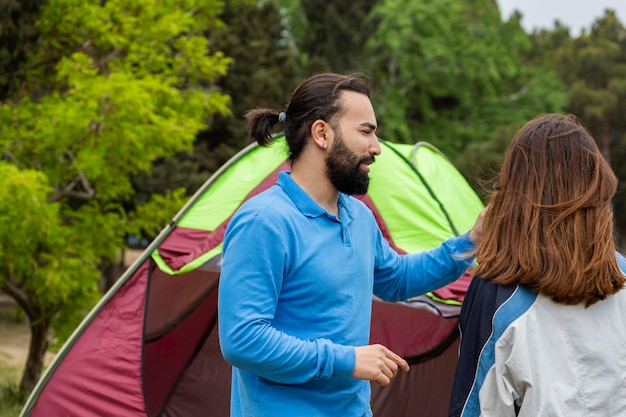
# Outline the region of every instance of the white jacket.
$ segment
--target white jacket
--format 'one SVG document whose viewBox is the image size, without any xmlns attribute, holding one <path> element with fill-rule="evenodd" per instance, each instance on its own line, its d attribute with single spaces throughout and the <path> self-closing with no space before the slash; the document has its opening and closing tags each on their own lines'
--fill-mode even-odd
<svg viewBox="0 0 626 417">
<path fill-rule="evenodd" d="M 461 331 L 461 342 L 459 359 L 450 408 L 450 416 L 506 417 L 510 416 L 529 417 L 626 416 L 626 289 L 590 306 L 559 304 L 524 287 L 503 287 L 481 279 L 473 279 L 464 301 L 459 324 Z M 618 255 L 621 269 L 626 272 L 626 260 Z"/>
</svg>

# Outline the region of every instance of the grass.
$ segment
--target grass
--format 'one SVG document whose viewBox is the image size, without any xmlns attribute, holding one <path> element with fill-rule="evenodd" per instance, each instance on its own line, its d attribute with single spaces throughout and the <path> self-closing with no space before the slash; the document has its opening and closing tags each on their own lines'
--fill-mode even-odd
<svg viewBox="0 0 626 417">
<path fill-rule="evenodd" d="M 21 378 L 22 367 L 17 365 L 8 365 L 0 363 L 0 417 L 14 417 L 18 416 L 27 398 L 27 395 L 20 393 L 19 386 L 20 376 Z"/>
<path fill-rule="evenodd" d="M 20 392 L 19 385 L 22 374 L 25 365 L 19 361 L 4 361 L 2 355 L 0 355 L 0 417 L 17 417 L 22 409 L 23 405 L 26 401 L 28 394 Z M 28 327 L 17 319 L 15 303 L 7 301 L 7 297 L 3 296 L 0 300 L 0 339 L 4 345 L 12 347 L 19 346 L 17 340 L 24 340 L 24 335 L 28 335 Z M 25 350 L 28 347 L 27 342 L 23 345 Z"/>
</svg>

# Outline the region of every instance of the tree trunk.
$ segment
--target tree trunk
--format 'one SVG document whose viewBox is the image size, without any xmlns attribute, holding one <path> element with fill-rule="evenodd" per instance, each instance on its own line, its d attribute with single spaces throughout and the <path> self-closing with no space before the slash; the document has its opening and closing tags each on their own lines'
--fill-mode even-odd
<svg viewBox="0 0 626 417">
<path fill-rule="evenodd" d="M 120 254 L 115 260 L 111 261 L 107 260 L 103 260 L 100 264 L 98 269 L 101 271 L 101 278 L 98 284 L 100 292 L 104 295 L 113 286 L 124 271 L 125 267 L 124 262 L 124 256 L 125 250 L 121 250 Z"/>
<path fill-rule="evenodd" d="M 24 311 L 29 319 L 31 334 L 29 350 L 21 382 L 20 383 L 20 389 L 22 393 L 28 393 L 32 391 L 39 379 L 43 368 L 45 355 L 48 345 L 48 340 L 47 338 L 50 325 L 49 319 L 41 313 L 41 311 L 32 300 L 26 292 L 21 289 L 14 278 L 10 277 L 4 281 L 0 287 L 3 291 L 13 298 Z"/>
<path fill-rule="evenodd" d="M 31 325 L 31 336 L 28 355 L 20 385 L 21 392 L 28 393 L 33 390 L 41 375 L 44 364 L 44 360 L 48 345 L 48 341 L 47 337 L 50 326 L 48 320 L 41 317 L 29 317 Z"/>
</svg>

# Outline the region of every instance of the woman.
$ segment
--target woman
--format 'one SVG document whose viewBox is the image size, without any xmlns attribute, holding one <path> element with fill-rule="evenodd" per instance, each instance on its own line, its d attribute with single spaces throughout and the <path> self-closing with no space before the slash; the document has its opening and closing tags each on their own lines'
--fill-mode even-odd
<svg viewBox="0 0 626 417">
<path fill-rule="evenodd" d="M 526 124 L 512 140 L 483 218 L 483 230 L 475 252 L 477 265 L 463 305 L 460 319 L 461 339 L 460 353 L 450 408 L 450 416 L 551 416 L 626 416 L 626 293 L 623 289 L 625 281 L 626 260 L 615 251 L 612 200 L 617 188 L 617 179 L 590 134 L 573 115 L 540 115 Z"/>
</svg>

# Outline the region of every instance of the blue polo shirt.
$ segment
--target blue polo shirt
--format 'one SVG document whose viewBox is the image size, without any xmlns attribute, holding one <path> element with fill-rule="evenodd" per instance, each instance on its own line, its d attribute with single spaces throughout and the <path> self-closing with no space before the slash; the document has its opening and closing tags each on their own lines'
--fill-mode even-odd
<svg viewBox="0 0 626 417">
<path fill-rule="evenodd" d="M 468 252 L 474 247 L 467 235 L 447 241 L 439 248 L 418 254 L 398 255 L 384 239 L 370 210 L 359 200 L 340 193 L 338 218 L 321 207 L 284 172 L 280 172 L 277 184 L 243 204 L 230 221 L 223 243 L 223 262 L 220 280 L 218 308 L 220 342 L 223 355 L 233 366 L 231 416 L 313 417 L 318 416 L 370 416 L 370 382 L 351 378 L 355 363 L 354 346 L 367 345 L 369 340 L 372 293 L 386 300 L 401 300 L 436 289 L 457 279 L 471 263 L 470 259 L 460 260 L 450 255 Z"/>
</svg>

